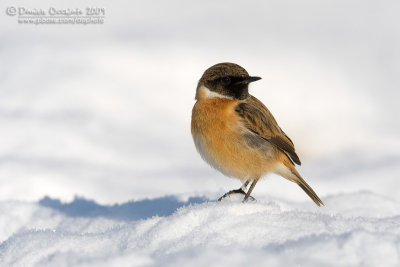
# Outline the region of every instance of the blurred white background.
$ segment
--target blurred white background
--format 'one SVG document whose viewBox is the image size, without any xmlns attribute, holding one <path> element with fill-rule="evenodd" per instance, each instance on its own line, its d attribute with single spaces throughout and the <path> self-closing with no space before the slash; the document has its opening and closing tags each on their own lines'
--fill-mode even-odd
<svg viewBox="0 0 400 267">
<path fill-rule="evenodd" d="M 196 85 L 205 68 L 220 62 L 235 62 L 247 69 L 249 73 L 264 78 L 251 86 L 251 93 L 264 102 L 293 141 L 303 164 L 299 171 L 321 196 L 339 193 L 369 190 L 394 197 L 399 184 L 400 142 L 399 98 L 400 76 L 400 1 L 197 1 L 63 1 L 18 1 L 2 0 L 0 7 L 0 160 L 0 199 L 37 200 L 47 195 L 66 201 L 77 195 L 105 203 L 124 202 L 131 199 L 152 198 L 171 194 L 184 195 L 218 194 L 237 187 L 239 182 L 224 177 L 203 162 L 192 144 L 190 132 L 190 120 Z M 100 25 L 20 25 L 15 17 L 7 16 L 4 11 L 9 6 L 23 6 L 29 8 L 71 8 L 102 7 L 106 9 L 105 23 Z M 253 194 L 305 200 L 306 196 L 294 185 L 280 179 L 273 178 L 258 185 Z"/>
</svg>

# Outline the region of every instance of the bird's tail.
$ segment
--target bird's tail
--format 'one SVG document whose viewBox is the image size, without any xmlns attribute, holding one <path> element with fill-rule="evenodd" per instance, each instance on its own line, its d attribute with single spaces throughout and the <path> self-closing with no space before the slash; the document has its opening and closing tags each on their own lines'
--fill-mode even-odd
<svg viewBox="0 0 400 267">
<path fill-rule="evenodd" d="M 290 162 L 284 162 L 284 171 L 281 167 L 277 172 L 278 174 L 287 179 L 298 184 L 303 191 L 314 201 L 316 205 L 320 206 L 325 204 L 322 201 L 314 191 L 306 182 L 300 175 L 294 167 L 292 163 Z"/>
</svg>

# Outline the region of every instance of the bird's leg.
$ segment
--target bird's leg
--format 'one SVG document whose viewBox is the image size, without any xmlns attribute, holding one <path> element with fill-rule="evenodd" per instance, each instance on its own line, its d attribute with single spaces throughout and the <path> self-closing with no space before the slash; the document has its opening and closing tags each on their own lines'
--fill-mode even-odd
<svg viewBox="0 0 400 267">
<path fill-rule="evenodd" d="M 251 200 L 255 200 L 254 198 L 250 196 L 250 195 L 256 184 L 258 180 L 259 179 L 254 179 L 249 189 L 244 198 L 242 202 L 243 202 L 243 203 L 248 201 L 249 198 L 253 199 Z"/>
<path fill-rule="evenodd" d="M 245 191 L 247 187 L 247 186 L 250 182 L 250 180 L 246 180 L 239 189 L 233 190 L 230 191 L 226 193 L 217 200 L 220 201 L 224 198 L 230 195 L 230 194 L 234 194 L 236 193 L 245 195 L 246 194 Z"/>
<path fill-rule="evenodd" d="M 250 180 L 246 180 L 242 185 L 240 189 L 244 192 L 244 191 L 247 187 L 248 183 L 249 185 Z"/>
</svg>

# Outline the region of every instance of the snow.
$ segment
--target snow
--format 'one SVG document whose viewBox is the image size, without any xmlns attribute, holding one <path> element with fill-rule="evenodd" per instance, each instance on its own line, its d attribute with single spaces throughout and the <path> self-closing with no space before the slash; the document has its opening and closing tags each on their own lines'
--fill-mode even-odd
<svg viewBox="0 0 400 267">
<path fill-rule="evenodd" d="M 1 1 L 0 8 L 0 197 L 0 266 L 343 266 L 400 266 L 400 137 L 399 75 L 400 63 L 398 2 L 384 0 L 377 5 L 372 1 L 262 1 L 240 2 L 214 1 L 184 2 L 176 0 L 164 1 L 96 1 L 96 5 L 106 8 L 105 24 L 101 25 L 18 25 L 15 17 L 7 16 L 4 11 L 8 6 L 82 8 L 92 6 L 93 2 L 73 0 L 61 3 L 44 0 L 35 2 L 25 1 Z M 215 202 L 224 192 L 241 187 L 239 181 L 227 178 L 207 165 L 197 153 L 190 132 L 190 117 L 197 82 L 204 70 L 213 64 L 227 61 L 236 62 L 261 79 L 251 86 L 250 91 L 267 105 L 281 126 L 294 142 L 303 164 L 297 169 L 327 205 L 319 209 L 298 186 L 273 174 L 259 182 L 252 193 L 257 201 L 243 204 L 238 196 Z"/>
<path fill-rule="evenodd" d="M 370 192 L 361 192 L 351 194 L 325 197 L 326 208 L 318 209 L 308 202 L 301 207 L 288 203 L 282 203 L 265 200 L 244 204 L 237 198 L 217 202 L 205 199 L 190 199 L 186 202 L 175 200 L 171 197 L 144 201 L 124 203 L 121 210 L 121 205 L 104 206 L 80 198 L 71 203 L 62 203 L 46 198 L 37 203 L 3 202 L 0 205 L 2 211 L 12 210 L 14 214 L 1 217 L 2 229 L 6 229 L 8 224 L 13 227 L 1 233 L 2 240 L 7 240 L 0 245 L 0 259 L 3 264 L 19 266 L 33 265 L 42 266 L 98 266 L 99 264 L 119 266 L 175 266 L 181 263 L 187 265 L 201 266 L 208 265 L 217 266 L 229 264 L 234 266 L 244 264 L 258 265 L 262 264 L 288 266 L 300 263 L 306 266 L 396 266 L 399 262 L 400 229 L 399 202 Z M 156 204 L 152 209 L 148 207 L 161 201 L 173 207 L 168 213 L 163 208 L 161 217 Z M 140 214 L 142 207 L 149 211 L 140 218 L 133 218 L 129 214 Z M 364 208 L 360 209 L 360 201 Z"/>
</svg>

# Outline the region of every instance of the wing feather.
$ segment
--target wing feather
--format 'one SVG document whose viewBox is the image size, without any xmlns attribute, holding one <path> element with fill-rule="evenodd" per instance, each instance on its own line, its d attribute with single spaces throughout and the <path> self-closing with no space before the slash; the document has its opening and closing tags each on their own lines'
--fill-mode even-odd
<svg viewBox="0 0 400 267">
<path fill-rule="evenodd" d="M 300 159 L 299 158 L 295 151 L 294 145 L 290 138 L 286 135 L 278 125 L 275 119 L 271 113 L 263 103 L 253 96 L 248 97 L 250 98 L 240 102 L 236 107 L 235 110 L 238 114 L 244 121 L 248 129 L 254 133 L 258 135 L 278 148 L 287 154 L 290 159 L 296 164 L 301 165 Z"/>
</svg>

